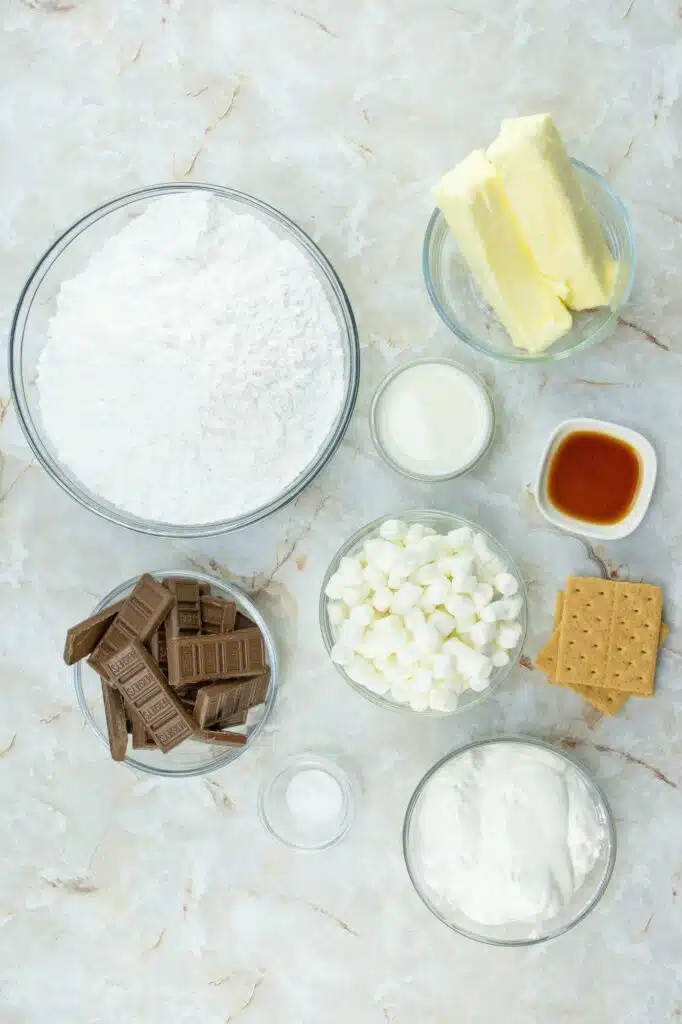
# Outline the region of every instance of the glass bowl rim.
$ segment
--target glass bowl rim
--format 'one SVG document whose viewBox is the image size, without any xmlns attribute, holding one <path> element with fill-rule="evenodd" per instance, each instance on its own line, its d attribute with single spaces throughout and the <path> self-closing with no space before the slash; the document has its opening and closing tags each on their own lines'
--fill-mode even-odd
<svg viewBox="0 0 682 1024">
<path fill-rule="evenodd" d="M 508 352 L 493 351 L 453 320 L 448 310 L 441 301 L 430 271 L 430 257 L 436 227 L 445 220 L 438 206 L 432 211 L 426 228 L 422 249 L 422 268 L 425 286 L 434 308 L 443 322 L 456 337 L 481 354 L 504 362 L 526 364 L 557 362 L 589 349 L 604 339 L 618 319 L 632 292 L 637 262 L 636 245 L 632 223 L 625 204 L 604 177 L 592 167 L 575 158 L 570 158 L 573 165 L 591 178 L 613 202 L 620 215 L 631 258 L 627 280 L 617 307 L 612 308 L 607 318 L 593 334 L 575 345 L 562 351 L 552 351 L 551 347 L 544 352 L 535 354 L 512 351 Z"/>
<path fill-rule="evenodd" d="M 521 734 L 511 734 L 474 740 L 458 746 L 439 759 L 420 779 L 408 803 L 403 824 L 402 836 L 403 858 L 410 881 L 417 895 L 426 907 L 439 921 L 458 934 L 483 944 L 508 947 L 537 945 L 565 934 L 583 920 L 600 902 L 611 880 L 617 855 L 617 833 L 612 808 L 602 787 L 580 760 L 550 742 Z M 430 901 L 417 882 L 416 875 L 409 851 L 410 830 L 419 799 L 428 781 L 446 764 L 471 750 L 483 746 L 513 743 L 537 748 L 548 751 L 572 766 L 578 773 L 593 797 L 596 805 L 601 809 L 606 825 L 605 840 L 607 855 L 603 876 L 592 898 L 573 919 L 560 927 L 536 937 L 520 939 L 501 939 L 483 936 L 448 921 Z"/>
<path fill-rule="evenodd" d="M 485 456 L 492 446 L 496 431 L 496 414 L 494 402 L 491 392 L 482 376 L 451 358 L 438 356 L 424 356 L 403 363 L 395 367 L 384 376 L 374 393 L 370 407 L 369 420 L 370 432 L 375 448 L 388 467 L 405 477 L 423 483 L 438 483 L 458 478 L 473 469 Z M 455 368 L 471 379 L 480 389 L 486 404 L 490 418 L 488 433 L 485 444 L 475 456 L 463 467 L 452 473 L 433 475 L 425 475 L 409 471 L 393 460 L 381 442 L 376 421 L 378 406 L 385 390 L 401 373 L 419 365 L 434 364 L 434 363 Z"/>
<path fill-rule="evenodd" d="M 272 836 L 289 848 L 304 853 L 313 853 L 328 849 L 338 844 L 348 833 L 356 820 L 358 797 L 358 787 L 356 779 L 334 758 L 314 750 L 306 750 L 290 754 L 278 763 L 274 772 L 264 777 L 258 789 L 258 812 L 261 823 Z M 341 788 L 346 805 L 346 809 L 340 830 L 333 836 L 323 842 L 311 844 L 303 844 L 286 837 L 274 827 L 266 809 L 266 799 L 275 783 L 286 771 L 295 766 L 308 766 L 312 768 L 319 768 L 332 776 Z"/>
<path fill-rule="evenodd" d="M 389 519 L 408 520 L 413 517 L 434 516 L 456 520 L 457 526 L 468 527 L 486 537 L 503 553 L 509 571 L 518 579 L 519 593 L 523 601 L 521 615 L 522 632 L 516 647 L 515 654 L 507 665 L 497 669 L 489 686 L 470 699 L 463 706 L 459 705 L 450 711 L 438 711 L 431 709 L 417 712 L 406 704 L 399 704 L 369 690 L 356 683 L 344 672 L 343 668 L 329 659 L 335 670 L 348 685 L 363 697 L 378 706 L 396 713 L 424 719 L 444 719 L 466 712 L 484 702 L 492 693 L 496 691 L 518 665 L 527 634 L 528 624 L 528 597 L 524 579 L 515 561 L 493 534 L 483 527 L 454 513 L 438 509 L 404 509 L 397 512 L 382 515 L 355 531 L 334 554 L 325 573 L 321 587 L 318 611 L 320 629 L 324 646 L 329 656 L 333 642 L 332 629 L 328 619 L 325 589 L 338 564 L 358 543 L 360 539 L 369 536 L 384 522 Z"/>
<path fill-rule="evenodd" d="M 11 320 L 8 348 L 9 383 L 12 399 L 21 429 L 36 459 L 49 476 L 74 500 L 94 514 L 125 528 L 147 535 L 182 538 L 196 538 L 232 532 L 265 519 L 295 500 L 326 466 L 336 452 L 348 428 L 356 403 L 360 380 L 360 349 L 357 325 L 348 295 L 334 266 L 314 240 L 294 221 L 275 207 L 252 195 L 233 188 L 208 183 L 170 182 L 147 186 L 121 194 L 93 208 L 68 225 L 45 249 L 29 274 L 20 292 Z M 175 524 L 139 518 L 92 495 L 51 454 L 45 444 L 43 430 L 38 427 L 32 415 L 24 384 L 22 355 L 24 334 L 33 303 L 44 278 L 69 246 L 95 224 L 109 214 L 133 204 L 172 194 L 187 194 L 204 192 L 250 208 L 266 221 L 275 222 L 324 277 L 333 296 L 328 299 L 339 324 L 342 344 L 348 364 L 338 422 L 328 435 L 326 441 L 302 475 L 268 503 L 231 519 L 197 524 Z"/>
<path fill-rule="evenodd" d="M 279 682 L 280 664 L 278 649 L 273 633 L 261 612 L 243 590 L 237 585 L 222 580 L 198 570 L 163 569 L 147 571 L 156 579 L 167 577 L 189 579 L 208 584 L 230 596 L 258 626 L 263 635 L 268 655 L 271 675 L 269 689 L 262 716 L 250 732 L 246 746 L 225 751 L 209 763 L 192 768 L 178 769 L 157 768 L 139 761 L 127 754 L 122 763 L 135 771 L 162 778 L 185 778 L 203 776 L 232 763 L 249 751 L 263 729 L 273 710 Z M 82 662 L 76 662 L 72 669 L 74 686 L 79 706 L 85 719 L 100 742 L 109 752 L 109 741 L 92 716 L 84 690 L 82 676 Z M 137 574 L 115 587 L 100 600 L 89 615 L 94 615 L 113 603 L 138 582 L 142 574 Z"/>
</svg>

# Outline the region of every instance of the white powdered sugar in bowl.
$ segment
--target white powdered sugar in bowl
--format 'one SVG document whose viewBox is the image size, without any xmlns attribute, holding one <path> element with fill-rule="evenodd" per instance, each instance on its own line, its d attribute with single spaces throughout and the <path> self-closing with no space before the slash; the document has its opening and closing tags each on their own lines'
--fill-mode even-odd
<svg viewBox="0 0 682 1024">
<path fill-rule="evenodd" d="M 157 198 L 93 254 L 83 272 L 62 284 L 37 369 L 40 407 L 45 432 L 61 463 L 94 495 L 141 519 L 181 525 L 225 521 L 257 510 L 280 496 L 314 461 L 331 433 L 344 402 L 344 347 L 338 320 L 308 257 L 251 213 L 238 213 L 218 196 L 193 192 Z"/>
</svg>

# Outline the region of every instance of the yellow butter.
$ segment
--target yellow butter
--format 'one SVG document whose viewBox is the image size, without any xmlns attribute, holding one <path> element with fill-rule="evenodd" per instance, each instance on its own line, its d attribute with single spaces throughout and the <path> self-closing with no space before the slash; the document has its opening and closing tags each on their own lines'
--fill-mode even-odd
<svg viewBox="0 0 682 1024">
<path fill-rule="evenodd" d="M 497 169 L 510 203 L 541 272 L 551 281 L 556 293 L 572 308 L 578 310 L 608 305 L 612 297 L 616 266 L 607 245 L 597 216 L 585 195 L 565 149 L 560 135 L 549 114 L 503 120 L 499 136 L 487 150 L 487 156 Z"/>
<path fill-rule="evenodd" d="M 443 177 L 433 191 L 438 204 L 480 289 L 499 317 L 515 345 L 532 352 L 542 351 L 568 331 L 572 322 L 571 315 L 540 271 L 531 253 L 509 204 L 499 176 L 482 150 L 476 150 Z"/>
</svg>

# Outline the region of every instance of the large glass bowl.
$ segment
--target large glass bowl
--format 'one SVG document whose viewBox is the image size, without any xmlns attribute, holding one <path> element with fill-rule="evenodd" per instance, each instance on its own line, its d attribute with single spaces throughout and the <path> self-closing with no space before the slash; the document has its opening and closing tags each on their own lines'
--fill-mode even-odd
<svg viewBox="0 0 682 1024">
<path fill-rule="evenodd" d="M 324 592 L 331 577 L 337 570 L 342 558 L 354 554 L 361 549 L 365 541 L 379 535 L 379 527 L 388 519 L 399 519 L 410 525 L 417 523 L 430 527 L 441 535 L 460 527 L 468 527 L 484 536 L 492 553 L 502 560 L 510 573 L 516 577 L 519 583 L 519 595 L 523 600 L 519 619 L 522 629 L 516 648 L 509 651 L 510 661 L 506 666 L 493 670 L 488 687 L 482 691 L 467 690 L 459 695 L 457 707 L 450 711 L 438 711 L 430 709 L 416 711 L 406 704 L 397 701 L 386 695 L 376 694 L 352 680 L 340 665 L 333 663 L 342 678 L 358 693 L 380 707 L 422 718 L 439 718 L 448 717 L 479 704 L 497 689 L 518 663 L 525 639 L 527 627 L 527 596 L 523 579 L 512 558 L 493 536 L 476 524 L 451 513 L 434 510 L 416 510 L 390 513 L 366 525 L 350 537 L 333 558 L 323 581 L 320 595 L 319 618 L 323 641 L 329 655 L 336 640 L 335 631 L 329 620 L 327 607 L 329 602 Z"/>
<path fill-rule="evenodd" d="M 612 874 L 616 855 L 616 832 L 613 816 L 606 798 L 600 787 L 579 762 L 554 746 L 531 738 L 511 736 L 473 742 L 452 751 L 431 768 L 417 786 L 408 806 L 403 829 L 403 846 L 405 862 L 410 879 L 417 893 L 428 908 L 438 919 L 454 931 L 468 938 L 493 945 L 506 946 L 523 946 L 536 944 L 561 935 L 580 922 L 597 904 L 605 892 Z M 417 821 L 423 796 L 430 780 L 445 766 L 471 750 L 493 744 L 513 744 L 538 748 L 551 754 L 574 770 L 587 788 L 603 832 L 602 846 L 596 863 L 581 886 L 557 916 L 537 924 L 521 922 L 503 926 L 485 926 L 473 921 L 462 913 L 440 903 L 437 894 L 430 891 L 421 876 Z"/>
<path fill-rule="evenodd" d="M 9 342 L 9 371 L 12 396 L 21 426 L 36 457 L 47 472 L 71 497 L 96 514 L 125 527 L 149 534 L 187 538 L 210 535 L 235 530 L 265 518 L 298 496 L 320 472 L 338 448 L 352 415 L 359 383 L 359 345 L 356 325 L 348 298 L 336 273 L 324 254 L 298 226 L 283 214 L 256 198 L 229 188 L 204 184 L 181 183 L 159 185 L 135 191 L 107 202 L 84 216 L 65 231 L 44 254 L 29 277 L 19 299 L 12 323 Z M 265 505 L 228 520 L 193 524 L 178 524 L 148 520 L 130 514 L 92 492 L 60 462 L 44 429 L 40 412 L 36 375 L 37 360 L 44 346 L 48 322 L 54 313 L 60 285 L 80 272 L 104 242 L 160 197 L 175 194 L 191 195 L 197 192 L 205 192 L 221 199 L 236 213 L 246 213 L 259 218 L 277 235 L 295 244 L 307 258 L 325 293 L 338 322 L 344 349 L 344 397 L 336 419 L 315 458 L 289 486 Z"/>
<path fill-rule="evenodd" d="M 130 741 L 124 763 L 139 771 L 165 777 L 188 777 L 206 774 L 233 762 L 252 747 L 273 709 L 279 680 L 279 659 L 274 637 L 263 616 L 246 594 L 237 587 L 200 572 L 170 569 L 150 573 L 157 580 L 169 577 L 193 580 L 210 585 L 212 595 L 236 602 L 238 609 L 258 626 L 263 635 L 271 676 L 267 698 L 265 704 L 250 711 L 247 726 L 248 742 L 244 747 L 232 748 L 205 743 L 195 739 L 188 739 L 167 753 L 154 749 L 133 750 Z M 100 676 L 84 660 L 74 665 L 74 683 L 78 702 L 86 719 L 106 749 L 108 757 L 109 747 Z M 106 595 L 93 610 L 93 615 L 128 595 L 138 581 L 138 576 L 126 581 Z"/>
<path fill-rule="evenodd" d="M 573 326 L 564 336 L 542 353 L 526 352 L 514 346 L 508 334 L 479 290 L 440 209 L 435 209 L 428 224 L 423 246 L 423 271 L 427 290 L 436 310 L 444 322 L 459 339 L 483 354 L 505 361 L 523 363 L 551 362 L 566 358 L 595 345 L 612 333 L 632 289 L 636 262 L 634 237 L 626 208 L 607 183 L 595 170 L 573 159 L 581 186 L 597 214 L 610 249 L 619 266 L 611 306 L 573 313 Z"/>
</svg>

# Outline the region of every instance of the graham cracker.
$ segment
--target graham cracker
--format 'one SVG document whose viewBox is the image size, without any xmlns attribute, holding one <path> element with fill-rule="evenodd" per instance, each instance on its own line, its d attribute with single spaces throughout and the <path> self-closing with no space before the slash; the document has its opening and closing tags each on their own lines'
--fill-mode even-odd
<svg viewBox="0 0 682 1024">
<path fill-rule="evenodd" d="M 567 684 L 559 684 L 568 686 L 604 713 L 614 715 L 622 708 L 629 698 L 630 693 L 597 685 Z M 548 682 L 557 684 L 556 674 L 561 626 L 564 604 L 564 592 L 557 592 L 555 611 L 555 629 L 545 647 L 541 650 L 536 659 L 536 664 L 547 674 Z M 661 623 L 658 638 L 658 648 L 663 645 L 669 633 L 669 629 L 665 623 Z M 620 583 L 616 586 L 624 586 Z"/>
<path fill-rule="evenodd" d="M 610 688 L 607 672 L 607 668 L 614 617 L 616 588 L 613 582 L 602 579 L 570 577 L 567 582 L 560 630 L 556 676 L 557 681 L 565 685 L 594 685 L 600 683 Z"/>
<path fill-rule="evenodd" d="M 610 689 L 645 696 L 653 696 L 662 618 L 662 592 L 660 587 L 642 583 L 623 583 L 616 585 L 612 627 L 604 682 Z"/>
</svg>

